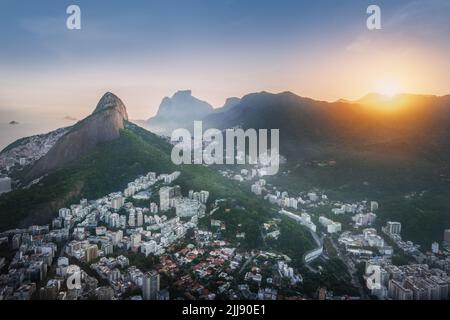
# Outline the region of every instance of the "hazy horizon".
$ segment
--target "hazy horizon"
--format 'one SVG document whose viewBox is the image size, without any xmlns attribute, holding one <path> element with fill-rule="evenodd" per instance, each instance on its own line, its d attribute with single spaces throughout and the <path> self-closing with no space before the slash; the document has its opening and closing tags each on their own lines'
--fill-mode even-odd
<svg viewBox="0 0 450 320">
<path fill-rule="evenodd" d="M 126 103 L 130 120 L 145 120 L 155 115 L 163 97 L 173 95 L 176 91 L 190 89 L 194 96 L 211 104 L 216 108 L 222 106 L 228 97 L 241 97 L 250 93 L 265 91 L 275 93 L 289 91 L 301 96 L 323 101 L 356 100 L 371 92 L 393 94 L 403 92 L 434 95 L 450 95 L 450 41 L 449 2 L 444 0 L 422 0 L 376 1 L 381 8 L 382 30 L 370 30 L 366 28 L 367 8 L 372 1 L 290 1 L 274 2 L 224 0 L 214 2 L 203 0 L 171 1 L 134 1 L 132 6 L 126 3 L 102 1 L 75 1 L 81 10 L 81 30 L 67 30 L 66 25 L 68 2 L 51 0 L 32 2 L 4 0 L 0 4 L 0 39 L 2 46 L 0 53 L 0 103 L 1 133 L 0 148 L 22 136 L 47 132 L 74 121 L 63 120 L 67 116 L 80 120 L 90 114 L 103 94 L 110 90 Z M 12 128 L 8 123 L 14 120 L 22 123 Z"/>
</svg>

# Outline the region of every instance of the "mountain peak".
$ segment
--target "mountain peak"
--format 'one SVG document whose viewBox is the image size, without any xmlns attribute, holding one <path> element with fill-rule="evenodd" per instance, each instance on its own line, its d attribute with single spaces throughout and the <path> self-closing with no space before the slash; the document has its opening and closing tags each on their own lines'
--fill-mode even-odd
<svg viewBox="0 0 450 320">
<path fill-rule="evenodd" d="M 156 115 L 148 120 L 147 123 L 150 129 L 154 132 L 168 134 L 174 129 L 182 127 L 191 126 L 194 120 L 200 120 L 214 111 L 213 107 L 208 103 L 193 96 L 191 90 L 181 90 L 176 92 L 170 97 L 165 97 L 162 101 L 159 107 Z"/>
<path fill-rule="evenodd" d="M 233 108 L 238 105 L 241 101 L 241 99 L 237 97 L 230 97 L 228 98 L 227 98 L 224 105 L 223 106 L 216 109 L 215 110 L 216 114 L 217 112 L 221 113 L 229 110 Z"/>
<path fill-rule="evenodd" d="M 98 144 L 114 140 L 120 138 L 120 132 L 124 127 L 124 123 L 128 118 L 126 108 L 124 104 L 117 96 L 108 91 L 99 101 L 93 113 L 70 128 L 67 133 L 62 136 L 47 153 L 47 154 L 38 160 L 28 173 L 26 179 L 31 181 L 54 170 L 58 169 L 88 153 L 95 148 Z"/>
<path fill-rule="evenodd" d="M 234 105 L 240 102 L 241 99 L 237 97 L 228 97 L 225 102 L 224 106 L 222 107 L 225 107 L 229 106 Z"/>
<path fill-rule="evenodd" d="M 99 101 L 93 113 L 94 114 L 110 109 L 115 109 L 120 113 L 124 120 L 128 120 L 128 117 L 125 105 L 124 104 L 120 98 L 114 94 L 110 92 L 106 92 Z"/>
<path fill-rule="evenodd" d="M 192 96 L 192 90 L 180 90 L 176 92 L 173 96 L 173 98 L 178 97 L 188 97 Z"/>
</svg>

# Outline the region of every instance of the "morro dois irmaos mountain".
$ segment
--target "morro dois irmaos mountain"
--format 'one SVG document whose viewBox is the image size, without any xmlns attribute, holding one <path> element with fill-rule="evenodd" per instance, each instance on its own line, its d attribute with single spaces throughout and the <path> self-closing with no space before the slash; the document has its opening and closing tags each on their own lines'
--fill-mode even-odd
<svg viewBox="0 0 450 320">
<path fill-rule="evenodd" d="M 91 150 L 101 142 L 111 141 L 119 137 L 120 130 L 124 128 L 124 120 L 128 120 L 127 112 L 123 102 L 113 93 L 107 92 L 100 100 L 92 114 L 72 127 L 65 135 L 61 137 L 45 156 L 41 158 L 27 175 L 27 179 L 34 179 L 39 177 L 48 172 L 61 167 L 66 164 L 77 159 Z"/>
</svg>

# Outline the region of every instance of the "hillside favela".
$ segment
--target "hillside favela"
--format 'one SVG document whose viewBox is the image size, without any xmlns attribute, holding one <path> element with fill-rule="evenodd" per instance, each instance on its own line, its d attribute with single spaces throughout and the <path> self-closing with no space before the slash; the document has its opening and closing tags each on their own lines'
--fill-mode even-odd
<svg viewBox="0 0 450 320">
<path fill-rule="evenodd" d="M 0 0 L 0 300 L 201 300 L 252 301 L 260 305 L 269 300 L 448 300 L 450 283 L 450 145 L 450 2 L 445 0 L 353 1 L 215 1 L 209 0 L 163 1 L 18 1 Z"/>
</svg>

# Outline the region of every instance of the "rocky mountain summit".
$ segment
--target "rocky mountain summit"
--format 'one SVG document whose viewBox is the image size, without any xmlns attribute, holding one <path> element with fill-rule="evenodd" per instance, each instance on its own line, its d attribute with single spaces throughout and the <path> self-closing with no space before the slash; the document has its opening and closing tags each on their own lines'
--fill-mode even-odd
<svg viewBox="0 0 450 320">
<path fill-rule="evenodd" d="M 124 104 L 117 96 L 112 93 L 108 92 L 99 101 L 94 111 L 91 115 L 75 124 L 68 132 L 59 139 L 46 155 L 39 159 L 27 175 L 27 180 L 35 179 L 51 171 L 79 158 L 91 150 L 100 143 L 114 140 L 120 137 L 120 130 L 124 128 L 124 121 L 128 119 L 126 108 Z"/>
<path fill-rule="evenodd" d="M 200 120 L 209 114 L 213 112 L 213 107 L 208 103 L 193 96 L 191 90 L 177 91 L 172 97 L 167 97 L 163 98 L 156 115 L 148 120 L 147 124 L 150 130 L 162 134 L 170 134 L 171 131 L 177 128 L 192 126 L 193 120 Z"/>
</svg>

